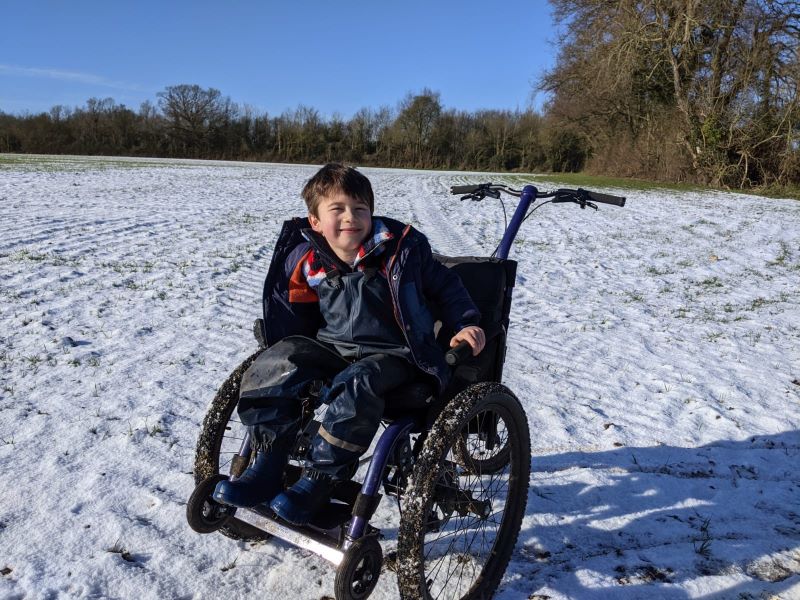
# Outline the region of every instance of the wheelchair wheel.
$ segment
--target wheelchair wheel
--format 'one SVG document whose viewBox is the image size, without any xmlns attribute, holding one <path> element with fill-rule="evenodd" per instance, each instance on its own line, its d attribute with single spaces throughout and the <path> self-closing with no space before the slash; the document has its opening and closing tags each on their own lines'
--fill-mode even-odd
<svg viewBox="0 0 800 600">
<path fill-rule="evenodd" d="M 495 473 L 503 469 L 508 463 L 511 451 L 509 443 L 509 431 L 504 420 L 495 412 L 491 410 L 484 410 L 475 415 L 464 429 L 454 449 L 458 462 L 473 473 Z"/>
<path fill-rule="evenodd" d="M 402 598 L 488 598 L 494 593 L 506 569 L 518 537 L 526 505 L 530 466 L 530 437 L 525 413 L 515 396 L 503 385 L 496 383 L 479 383 L 463 391 L 451 400 L 434 422 L 409 478 L 398 535 L 398 584 Z M 492 412 L 507 435 L 508 457 L 502 466 L 494 465 L 490 471 L 482 471 L 480 459 L 465 465 L 458 449 L 476 416 Z"/>
<path fill-rule="evenodd" d="M 237 456 L 246 429 L 234 412 L 238 402 L 239 388 L 243 374 L 261 351 L 261 349 L 243 361 L 228 377 L 219 388 L 204 419 L 202 429 L 196 446 L 194 468 L 194 476 L 196 485 L 217 474 L 228 476 L 241 474 L 247 466 L 249 460 L 243 460 Z M 266 535 L 245 523 L 231 522 L 219 528 L 220 532 L 233 539 L 253 540 L 264 539 Z"/>
</svg>

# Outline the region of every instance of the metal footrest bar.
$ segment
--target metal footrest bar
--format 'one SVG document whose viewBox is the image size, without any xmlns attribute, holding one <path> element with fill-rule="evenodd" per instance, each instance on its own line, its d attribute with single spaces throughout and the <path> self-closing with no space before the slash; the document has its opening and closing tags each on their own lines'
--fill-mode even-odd
<svg viewBox="0 0 800 600">
<path fill-rule="evenodd" d="M 241 521 L 275 537 L 283 540 L 297 547 L 306 549 L 320 556 L 337 567 L 342 561 L 344 553 L 336 547 L 330 545 L 330 539 L 321 534 L 316 534 L 310 530 L 298 531 L 249 509 L 239 508 L 231 519 Z"/>
</svg>

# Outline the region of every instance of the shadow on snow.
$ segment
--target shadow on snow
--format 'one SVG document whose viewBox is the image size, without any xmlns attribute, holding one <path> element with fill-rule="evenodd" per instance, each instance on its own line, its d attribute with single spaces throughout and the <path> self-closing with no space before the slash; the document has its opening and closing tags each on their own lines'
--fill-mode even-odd
<svg viewBox="0 0 800 600">
<path fill-rule="evenodd" d="M 511 578 L 499 595 L 547 599 L 548 591 L 574 598 L 757 598 L 762 593 L 778 594 L 800 583 L 800 432 L 794 431 L 774 435 L 753 437 L 740 441 L 720 441 L 696 448 L 666 446 L 622 448 L 594 453 L 578 452 L 533 457 L 527 512 L 517 549 L 507 573 Z M 704 577 L 727 576 L 732 583 L 724 591 L 704 592 Z M 718 590 L 725 583 L 715 582 L 708 587 Z"/>
</svg>

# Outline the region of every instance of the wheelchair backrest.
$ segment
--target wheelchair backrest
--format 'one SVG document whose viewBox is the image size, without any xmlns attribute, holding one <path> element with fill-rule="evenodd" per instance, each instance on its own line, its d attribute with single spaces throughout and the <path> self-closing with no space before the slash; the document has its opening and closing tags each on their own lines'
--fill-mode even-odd
<svg viewBox="0 0 800 600">
<path fill-rule="evenodd" d="M 492 323 L 502 325 L 502 332 L 489 343 L 481 354 L 473 358 L 456 368 L 450 385 L 445 395 L 450 397 L 477 381 L 501 381 L 506 347 L 506 333 L 508 329 L 512 292 L 515 282 L 517 261 L 478 257 L 452 257 L 434 254 L 435 259 L 457 273 L 482 315 L 480 326 L 487 330 Z M 443 349 L 447 349 L 454 332 L 442 326 L 437 333 L 437 341 Z"/>
</svg>

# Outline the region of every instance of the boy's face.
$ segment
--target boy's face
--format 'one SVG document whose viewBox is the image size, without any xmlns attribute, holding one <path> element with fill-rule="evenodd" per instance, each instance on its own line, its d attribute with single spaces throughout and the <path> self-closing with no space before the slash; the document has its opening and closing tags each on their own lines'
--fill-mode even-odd
<svg viewBox="0 0 800 600">
<path fill-rule="evenodd" d="M 323 236 L 337 256 L 348 263 L 352 263 L 362 243 L 370 233 L 372 224 L 370 209 L 366 204 L 341 192 L 336 192 L 322 198 L 318 205 L 317 210 L 318 215 L 309 214 L 308 218 L 313 230 Z"/>
</svg>

